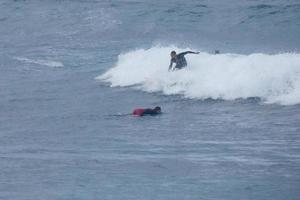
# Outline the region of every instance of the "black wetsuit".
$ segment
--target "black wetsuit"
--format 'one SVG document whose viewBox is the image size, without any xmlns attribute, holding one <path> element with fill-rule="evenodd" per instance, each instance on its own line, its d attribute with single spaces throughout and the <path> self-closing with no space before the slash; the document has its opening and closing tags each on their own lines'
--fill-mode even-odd
<svg viewBox="0 0 300 200">
<path fill-rule="evenodd" d="M 187 66 L 187 62 L 184 56 L 187 54 L 191 53 L 193 54 L 196 52 L 189 51 L 185 51 L 187 52 L 183 52 L 176 55 L 176 58 L 172 58 L 170 63 L 169 70 L 171 70 L 173 63 L 177 63 L 176 64 L 174 68 L 175 69 L 181 69 Z"/>
<path fill-rule="evenodd" d="M 143 115 L 156 115 L 161 113 L 157 111 L 158 110 L 152 109 L 147 108 L 147 110 L 146 108 L 142 114 Z"/>
<path fill-rule="evenodd" d="M 156 115 L 161 113 L 161 111 L 159 110 L 147 108 L 146 109 L 142 108 L 138 108 L 136 109 L 131 113 L 136 116 L 152 115 Z"/>
</svg>

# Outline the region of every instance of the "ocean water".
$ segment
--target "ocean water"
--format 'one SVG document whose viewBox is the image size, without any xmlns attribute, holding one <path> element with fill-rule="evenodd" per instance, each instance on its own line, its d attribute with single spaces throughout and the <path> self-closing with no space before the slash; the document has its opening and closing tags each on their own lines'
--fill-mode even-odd
<svg viewBox="0 0 300 200">
<path fill-rule="evenodd" d="M 299 200 L 300 193 L 300 2 L 296 0 L 150 0 L 0 0 L 0 200 L 60 199 L 64 200 L 85 199 L 115 200 L 122 199 L 152 200 L 163 199 L 212 199 Z M 187 50 L 201 51 L 200 55 L 187 55 L 188 67 L 180 71 L 167 72 L 171 49 L 179 52 Z M 163 114 L 158 116 L 134 117 L 128 114 L 136 107 L 153 107 L 158 105 L 162 107 Z M 221 54 L 213 55 L 214 50 L 219 50 Z"/>
</svg>

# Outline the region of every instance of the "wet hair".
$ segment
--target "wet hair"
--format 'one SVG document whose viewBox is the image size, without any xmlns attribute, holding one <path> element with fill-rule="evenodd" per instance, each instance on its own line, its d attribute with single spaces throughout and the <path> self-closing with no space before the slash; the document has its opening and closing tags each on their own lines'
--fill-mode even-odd
<svg viewBox="0 0 300 200">
<path fill-rule="evenodd" d="M 176 55 L 176 51 L 172 51 L 171 54 L 171 55 L 174 54 Z"/>
<path fill-rule="evenodd" d="M 158 106 L 157 105 L 154 109 L 154 110 L 159 111 L 161 111 L 161 108 Z"/>
</svg>

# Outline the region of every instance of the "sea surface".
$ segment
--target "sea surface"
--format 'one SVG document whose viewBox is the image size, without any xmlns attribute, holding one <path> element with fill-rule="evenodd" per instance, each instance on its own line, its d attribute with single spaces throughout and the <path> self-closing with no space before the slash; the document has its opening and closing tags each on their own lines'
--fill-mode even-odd
<svg viewBox="0 0 300 200">
<path fill-rule="evenodd" d="M 98 0 L 0 0 L 0 200 L 7 200 L 159 200 L 300 200 L 300 0 Z M 201 51 L 199 55 L 187 55 L 188 68 L 179 71 L 168 72 L 171 50 L 179 52 L 188 50 Z M 164 113 L 158 116 L 134 117 L 130 115 L 134 108 L 151 108 L 159 105 Z M 218 49 L 220 54 L 213 54 Z"/>
</svg>

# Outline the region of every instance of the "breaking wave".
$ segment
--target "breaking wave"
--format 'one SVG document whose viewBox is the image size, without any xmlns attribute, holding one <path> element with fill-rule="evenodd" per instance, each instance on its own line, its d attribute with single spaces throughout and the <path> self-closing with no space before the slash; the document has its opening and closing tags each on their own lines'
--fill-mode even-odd
<svg viewBox="0 0 300 200">
<path fill-rule="evenodd" d="M 208 98 L 230 100 L 241 98 L 259 97 L 266 103 L 276 103 L 284 105 L 300 104 L 300 54 L 294 53 L 285 53 L 273 55 L 258 53 L 248 55 L 232 54 L 219 54 L 215 55 L 203 52 L 198 55 L 190 54 L 186 56 L 189 66 L 185 69 L 173 72 L 168 72 L 169 59 L 169 54 L 172 49 L 178 52 L 189 50 L 172 47 L 153 47 L 149 49 L 141 49 L 128 52 L 120 55 L 115 66 L 96 78 L 109 83 L 113 87 L 126 87 L 130 86 L 148 92 L 161 92 L 166 95 L 179 94 L 187 98 L 204 99 Z"/>
</svg>

